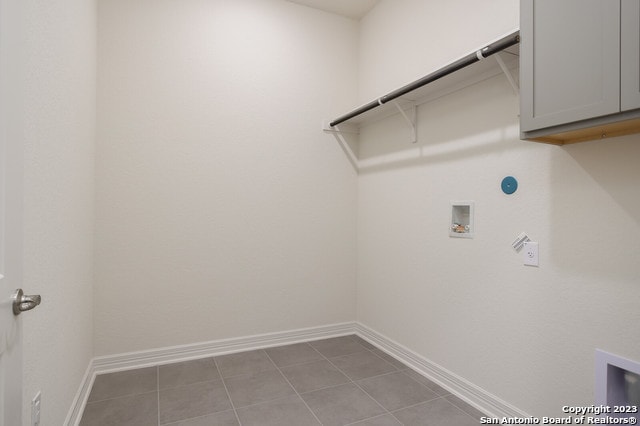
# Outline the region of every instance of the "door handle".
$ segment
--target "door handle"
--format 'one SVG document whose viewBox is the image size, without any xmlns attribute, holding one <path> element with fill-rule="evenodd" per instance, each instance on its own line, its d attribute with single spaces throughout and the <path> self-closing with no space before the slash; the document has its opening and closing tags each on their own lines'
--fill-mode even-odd
<svg viewBox="0 0 640 426">
<path fill-rule="evenodd" d="M 33 309 L 41 303 L 41 295 L 24 295 L 23 289 L 17 289 L 13 297 L 13 311 L 14 315 L 18 315 L 22 312 L 28 311 Z"/>
</svg>

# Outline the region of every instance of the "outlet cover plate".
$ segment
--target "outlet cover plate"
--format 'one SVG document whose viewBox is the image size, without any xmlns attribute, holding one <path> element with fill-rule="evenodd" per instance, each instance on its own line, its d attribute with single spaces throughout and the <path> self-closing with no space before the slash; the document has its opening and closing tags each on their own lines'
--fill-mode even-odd
<svg viewBox="0 0 640 426">
<path fill-rule="evenodd" d="M 531 266 L 539 266 L 539 247 L 538 242 L 533 242 L 529 241 L 524 243 L 523 248 L 523 253 L 524 265 Z"/>
</svg>

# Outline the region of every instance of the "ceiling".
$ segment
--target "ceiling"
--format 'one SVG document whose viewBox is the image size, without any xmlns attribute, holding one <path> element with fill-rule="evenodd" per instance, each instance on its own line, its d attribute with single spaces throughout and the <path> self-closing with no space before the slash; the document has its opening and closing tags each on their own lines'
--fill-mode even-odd
<svg viewBox="0 0 640 426">
<path fill-rule="evenodd" d="M 291 2 L 307 6 L 328 12 L 345 16 L 354 19 L 359 20 L 377 4 L 379 0 L 286 0 Z"/>
</svg>

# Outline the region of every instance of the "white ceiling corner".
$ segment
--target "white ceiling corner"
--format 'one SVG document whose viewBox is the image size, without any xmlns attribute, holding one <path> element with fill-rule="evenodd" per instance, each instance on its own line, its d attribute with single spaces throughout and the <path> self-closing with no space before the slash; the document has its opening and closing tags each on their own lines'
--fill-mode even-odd
<svg viewBox="0 0 640 426">
<path fill-rule="evenodd" d="M 378 2 L 380 0 L 286 0 L 288 1 L 328 12 L 337 14 L 358 20 L 368 13 Z"/>
</svg>

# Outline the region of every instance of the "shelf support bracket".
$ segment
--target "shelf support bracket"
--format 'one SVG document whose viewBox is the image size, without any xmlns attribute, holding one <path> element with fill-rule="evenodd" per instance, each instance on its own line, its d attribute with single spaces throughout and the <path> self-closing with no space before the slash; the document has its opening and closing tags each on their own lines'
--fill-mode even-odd
<svg viewBox="0 0 640 426">
<path fill-rule="evenodd" d="M 494 56 L 503 73 L 504 73 L 512 88 L 517 97 L 519 95 L 519 87 L 510 71 L 509 70 L 501 56 L 501 52 L 497 52 Z"/>
<path fill-rule="evenodd" d="M 338 126 L 333 127 L 329 125 L 330 121 L 326 120 L 322 124 L 322 128 L 323 132 L 327 133 L 340 134 L 348 134 L 359 135 L 359 129 L 355 126 L 347 124 L 342 124 Z"/>
<path fill-rule="evenodd" d="M 356 173 L 359 173 L 359 162 L 357 156 L 354 151 L 354 148 L 357 153 L 357 141 L 359 133 L 358 128 L 347 124 L 331 127 L 328 120 L 323 122 L 322 127 L 323 132 L 327 134 L 332 134 L 347 156 Z"/>
<path fill-rule="evenodd" d="M 410 128 L 411 134 L 411 142 L 416 144 L 417 140 L 417 127 L 416 122 L 417 110 L 417 106 L 413 103 L 410 108 L 411 108 L 411 116 L 410 118 L 400 105 L 395 101 L 391 101 L 396 108 L 397 108 L 399 112 L 404 118 Z"/>
</svg>

